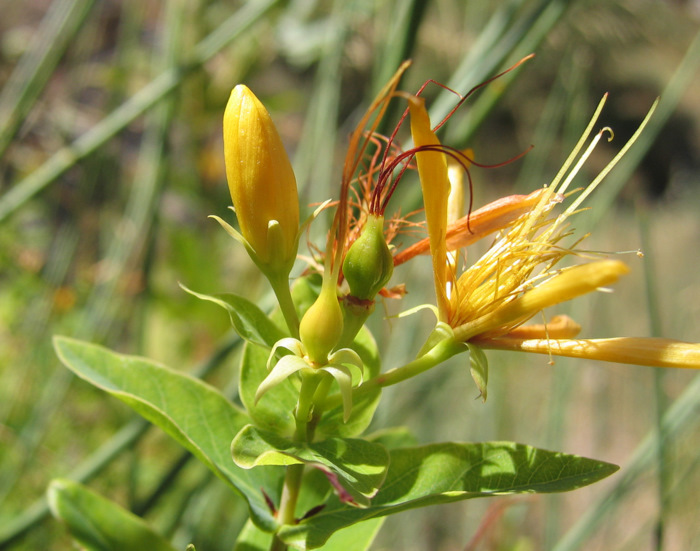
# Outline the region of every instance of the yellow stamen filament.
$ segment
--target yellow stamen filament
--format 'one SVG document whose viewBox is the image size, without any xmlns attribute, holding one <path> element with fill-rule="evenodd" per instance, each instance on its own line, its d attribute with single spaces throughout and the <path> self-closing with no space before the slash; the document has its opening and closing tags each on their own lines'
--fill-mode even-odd
<svg viewBox="0 0 700 551">
<path fill-rule="evenodd" d="M 622 275 L 628 273 L 629 269 L 624 263 L 616 260 L 604 260 L 570 268 L 562 271 L 550 279 L 482 316 L 472 321 L 454 328 L 455 339 L 459 341 L 467 341 L 476 336 L 484 336 L 491 331 L 498 330 L 502 336 L 514 327 L 523 323 L 543 309 L 591 292 L 599 288 L 613 283 Z"/>
</svg>

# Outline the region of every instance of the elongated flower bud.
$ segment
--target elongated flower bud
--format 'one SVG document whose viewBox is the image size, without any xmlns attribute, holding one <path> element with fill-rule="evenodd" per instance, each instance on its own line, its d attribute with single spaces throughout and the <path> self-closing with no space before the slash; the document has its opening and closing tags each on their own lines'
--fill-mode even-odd
<svg viewBox="0 0 700 551">
<path fill-rule="evenodd" d="M 232 91 L 224 114 L 223 129 L 226 170 L 231 196 L 243 237 L 247 240 L 261 265 L 274 268 L 291 267 L 296 256 L 299 210 L 295 176 L 279 135 L 266 109 L 253 93 L 245 85 L 238 85 Z"/>
<path fill-rule="evenodd" d="M 359 238 L 355 241 L 348 251 L 343 264 L 343 274 L 350 288 L 351 296 L 365 300 L 372 300 L 388 281 L 393 273 L 393 258 L 385 239 L 383 231 L 383 217 L 370 214 Z"/>
</svg>

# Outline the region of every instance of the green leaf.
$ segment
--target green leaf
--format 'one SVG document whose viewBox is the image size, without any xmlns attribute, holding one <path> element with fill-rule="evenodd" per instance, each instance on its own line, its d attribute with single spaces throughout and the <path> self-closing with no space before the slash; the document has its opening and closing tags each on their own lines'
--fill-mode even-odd
<svg viewBox="0 0 700 551">
<path fill-rule="evenodd" d="M 563 492 L 591 484 L 614 473 L 619 467 L 604 462 L 535 448 L 510 442 L 493 442 L 489 443 L 442 443 L 390 451 L 390 464 L 387 476 L 380 490 L 366 509 L 348 507 L 333 496 L 319 513 L 294 525 L 282 526 L 278 535 L 287 543 L 303 549 L 317 549 L 336 531 L 358 522 L 415 508 L 473 498 L 506 494 Z"/>
<path fill-rule="evenodd" d="M 225 309 L 228 313 L 232 324 L 236 332 L 246 341 L 263 346 L 271 347 L 279 340 L 286 336 L 284 332 L 256 305 L 243 297 L 233 294 L 206 295 L 191 290 L 181 284 L 181 288 L 188 293 L 200 299 L 214 303 Z"/>
<path fill-rule="evenodd" d="M 374 518 L 367 521 L 361 522 L 344 529 L 335 532 L 321 548 L 322 551 L 365 551 L 370 548 L 385 519 L 383 518 Z"/>
<path fill-rule="evenodd" d="M 237 538 L 233 551 L 268 551 L 272 542 L 273 534 L 261 530 L 254 525 L 251 520 L 247 520 Z"/>
<path fill-rule="evenodd" d="M 414 434 L 406 427 L 402 426 L 391 427 L 380 430 L 364 436 L 365 439 L 372 442 L 378 443 L 391 450 L 401 447 L 415 446 L 418 442 Z"/>
<path fill-rule="evenodd" d="M 366 551 L 371 546 L 385 519 L 380 517 L 359 523 L 334 533 L 320 549 L 324 551 Z M 268 551 L 272 542 L 273 535 L 257 528 L 251 521 L 247 521 L 238 537 L 233 551 Z"/>
<path fill-rule="evenodd" d="M 93 551 L 122 551 L 128 549 L 147 549 L 151 551 L 176 551 L 167 540 L 155 532 L 140 518 L 107 499 L 95 493 L 86 487 L 74 481 L 58 478 L 50 483 L 47 494 L 50 510 L 55 517 L 65 523 L 74 538 L 86 549 Z"/>
<path fill-rule="evenodd" d="M 470 362 L 470 369 L 472 377 L 478 387 L 482 401 L 486 402 L 487 394 L 488 372 L 488 360 L 482 348 L 469 343 L 466 343 L 469 350 Z"/>
<path fill-rule="evenodd" d="M 242 429 L 233 441 L 231 446 L 233 458 L 237 465 L 246 469 L 268 465 L 281 465 L 304 464 L 321 469 L 340 496 L 342 501 L 358 506 L 367 506 L 370 498 L 375 495 L 385 478 L 389 459 L 388 451 L 381 445 L 358 439 L 345 439 L 337 438 L 311 443 L 292 442 L 268 431 L 259 430 L 251 425 Z"/>
<path fill-rule="evenodd" d="M 123 401 L 147 420 L 158 426 L 194 455 L 223 480 L 241 493 L 248 501 L 254 521 L 267 530 L 274 531 L 277 525 L 266 504 L 260 488 L 265 488 L 269 491 L 279 488 L 282 473 L 268 469 L 245 471 L 236 467 L 231 460 L 229 442 L 251 419 L 230 402 L 216 389 L 197 379 L 174 371 L 153 361 L 140 357 L 120 355 L 100 346 L 63 337 L 55 337 L 54 345 L 61 361 L 78 376 Z M 270 495 L 274 499 L 280 499 L 278 495 Z"/>
</svg>

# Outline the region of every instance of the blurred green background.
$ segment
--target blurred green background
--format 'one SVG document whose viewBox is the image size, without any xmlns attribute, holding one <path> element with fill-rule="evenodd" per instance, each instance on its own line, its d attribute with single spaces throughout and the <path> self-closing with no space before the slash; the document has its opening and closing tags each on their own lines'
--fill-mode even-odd
<svg viewBox="0 0 700 551">
<path fill-rule="evenodd" d="M 533 51 L 537 57 L 478 94 L 453 117 L 441 137 L 451 145 L 472 147 L 481 163 L 499 163 L 535 144 L 526 158 L 498 169 L 473 170 L 475 206 L 509 193 L 530 191 L 545 184 L 557 171 L 604 91 L 611 94 L 601 124 L 613 127 L 617 139 L 598 150 L 579 179 L 583 185 L 619 150 L 659 94 L 662 102 L 647 132 L 601 188 L 574 225 L 593 234 L 585 246 L 598 251 L 644 251 L 645 257 L 625 256 L 633 271 L 611 294 L 575 302 L 567 312 L 583 325 L 586 337 L 653 335 L 700 342 L 700 155 L 697 143 L 700 114 L 700 3 L 688 0 L 469 1 L 447 0 L 251 0 L 247 2 L 126 0 L 3 0 L 0 4 L 0 538 L 0 550 L 69 549 L 72 545 L 63 528 L 49 517 L 42 497 L 48 481 L 60 475 L 76 478 L 142 515 L 183 548 L 192 540 L 200 551 L 230 550 L 246 514 L 244 504 L 164 436 L 134 418 L 125 406 L 75 378 L 56 361 L 50 337 L 60 333 L 102 343 L 123 352 L 147 355 L 180 370 L 200 374 L 235 397 L 237 343 L 225 313 L 180 291 L 178 282 L 205 293 L 234 292 L 272 306 L 269 289 L 243 251 L 207 215 L 231 217 L 223 167 L 221 117 L 231 87 L 244 81 L 269 108 L 294 162 L 303 206 L 337 196 L 346 139 L 373 95 L 407 57 L 415 61 L 399 88 L 413 92 L 430 78 L 463 92 Z M 569 494 L 474 501 L 406 513 L 389 519 L 373 547 L 377 550 L 687 550 L 700 548 L 700 384 L 694 373 L 560 359 L 551 367 L 547 357 L 489 353 L 491 374 L 488 403 L 481 404 L 462 357 L 386 393 L 375 427 L 406 424 L 421 441 L 507 439 L 619 463 L 622 471 L 602 483 Z M 426 313 L 404 320 L 372 320 L 388 368 L 410 359 L 433 321 Z M 402 303 L 386 302 L 389 314 L 432 300 L 429 263 L 421 258 L 412 269 L 397 270 L 393 282 L 407 281 L 409 293 Z M 434 121 L 448 111 L 456 99 L 435 85 L 425 92 Z M 417 209 L 420 188 L 406 177 L 390 208 Z M 326 229 L 318 222 L 310 238 L 321 244 Z M 386 134 L 401 113 L 389 113 Z"/>
</svg>

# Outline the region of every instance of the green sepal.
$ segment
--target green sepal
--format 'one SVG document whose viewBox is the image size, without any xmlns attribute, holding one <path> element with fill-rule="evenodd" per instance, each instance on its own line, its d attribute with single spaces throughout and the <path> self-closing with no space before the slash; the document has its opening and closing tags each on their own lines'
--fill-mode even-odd
<svg viewBox="0 0 700 551">
<path fill-rule="evenodd" d="M 363 433 L 371 422 L 380 399 L 381 389 L 377 388 L 369 392 L 365 393 L 359 398 L 353 398 L 351 414 L 346 418 L 346 411 L 342 403 L 324 413 L 316 429 L 316 434 L 319 439 L 334 437 L 352 437 Z M 362 370 L 366 379 L 370 379 L 379 375 L 381 368 L 379 353 L 375 340 L 371 334 L 366 328 L 362 328 L 356 337 L 352 347 L 359 356 L 362 363 Z M 352 385 L 357 386 L 361 381 L 359 370 L 353 373 Z"/>
<path fill-rule="evenodd" d="M 269 349 L 246 343 L 243 348 L 239 374 L 239 396 L 246 410 L 256 426 L 270 430 L 279 434 L 292 436 L 295 428 L 294 412 L 299 394 L 299 382 L 293 377 L 285 379 L 269 389 L 263 394 L 258 397 L 258 390 L 260 386 L 270 373 L 266 366 L 270 356 Z"/>
<path fill-rule="evenodd" d="M 448 324 L 444 322 L 438 322 L 428 337 L 428 338 L 416 356 L 421 357 L 430 351 L 438 344 L 444 340 L 454 338 L 454 333 L 452 327 Z"/>
<path fill-rule="evenodd" d="M 308 363 L 302 358 L 292 355 L 288 355 L 282 357 L 275 365 L 267 377 L 261 383 L 256 391 L 254 402 L 256 406 L 261 397 L 269 390 L 278 385 L 295 373 L 304 369 L 310 369 Z"/>
<path fill-rule="evenodd" d="M 470 355 L 470 370 L 472 377 L 478 388 L 480 393 L 480 397 L 484 403 L 487 398 L 488 370 L 488 359 L 482 348 L 466 342 Z"/>
</svg>

